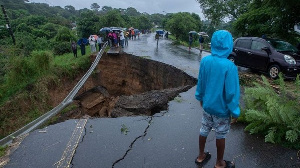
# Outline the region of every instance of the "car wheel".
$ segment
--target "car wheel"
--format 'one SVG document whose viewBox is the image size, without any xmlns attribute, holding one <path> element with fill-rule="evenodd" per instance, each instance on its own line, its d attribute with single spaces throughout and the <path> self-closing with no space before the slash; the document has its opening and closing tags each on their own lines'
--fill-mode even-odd
<svg viewBox="0 0 300 168">
<path fill-rule="evenodd" d="M 228 59 L 234 63 L 235 63 L 235 58 L 233 56 L 229 56 Z"/>
<path fill-rule="evenodd" d="M 277 79 L 279 76 L 280 71 L 280 67 L 277 65 L 271 65 L 269 68 L 268 72 L 270 77 L 273 79 Z"/>
</svg>

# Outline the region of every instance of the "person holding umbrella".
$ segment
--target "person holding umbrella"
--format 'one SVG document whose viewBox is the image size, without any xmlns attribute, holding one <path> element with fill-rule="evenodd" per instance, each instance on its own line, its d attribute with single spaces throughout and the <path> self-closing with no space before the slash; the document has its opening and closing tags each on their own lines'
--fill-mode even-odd
<svg viewBox="0 0 300 168">
<path fill-rule="evenodd" d="M 193 39 L 193 34 L 191 33 L 189 33 L 189 50 L 190 50 L 192 45 Z"/>
<path fill-rule="evenodd" d="M 200 53 L 202 53 L 204 40 L 203 36 L 200 34 L 199 39 L 199 45 L 200 43 L 199 50 L 200 48 Z"/>
<path fill-rule="evenodd" d="M 85 46 L 87 42 L 87 39 L 86 38 L 82 38 L 78 40 L 77 43 L 80 47 L 81 51 L 81 54 L 82 56 L 85 55 Z"/>
</svg>

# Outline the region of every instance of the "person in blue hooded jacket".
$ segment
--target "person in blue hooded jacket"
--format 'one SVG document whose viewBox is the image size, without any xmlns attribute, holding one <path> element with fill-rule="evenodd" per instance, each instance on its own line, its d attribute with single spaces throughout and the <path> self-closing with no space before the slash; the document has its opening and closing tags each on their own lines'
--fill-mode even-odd
<svg viewBox="0 0 300 168">
<path fill-rule="evenodd" d="M 196 99 L 200 101 L 200 105 L 204 110 L 202 120 L 202 126 L 200 130 L 199 141 L 199 154 L 195 161 L 195 163 L 202 166 L 207 163 L 211 156 L 210 152 L 204 152 L 206 139 L 211 130 L 215 129 L 217 153 L 217 159 L 215 165 L 216 168 L 223 167 L 233 167 L 235 166 L 233 162 L 224 160 L 223 157 L 225 149 L 225 137 L 230 128 L 230 124 L 236 121 L 240 114 L 239 102 L 240 94 L 238 71 L 234 63 L 227 59 L 227 58 L 232 51 L 233 45 L 233 41 L 231 33 L 225 30 L 219 30 L 213 33 L 211 41 L 211 55 L 204 57 L 201 61 L 200 66 L 197 86 L 195 95 Z"/>
</svg>

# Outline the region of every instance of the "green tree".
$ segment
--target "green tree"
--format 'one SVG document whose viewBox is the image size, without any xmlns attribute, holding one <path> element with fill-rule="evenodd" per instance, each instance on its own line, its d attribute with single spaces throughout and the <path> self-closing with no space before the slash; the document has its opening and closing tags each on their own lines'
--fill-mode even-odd
<svg viewBox="0 0 300 168">
<path fill-rule="evenodd" d="M 201 22 L 194 19 L 190 13 L 184 12 L 185 13 L 179 12 L 179 13 L 173 14 L 171 18 L 167 21 L 167 29 L 172 32 L 172 34 L 177 38 L 175 39 L 181 40 L 188 41 L 188 32 L 192 30 L 198 30 L 197 23 L 197 22 Z"/>
<path fill-rule="evenodd" d="M 150 16 L 150 21 L 156 25 L 160 25 L 160 27 L 163 23 L 163 19 L 165 18 L 165 15 L 157 13 L 153 14 Z"/>
<path fill-rule="evenodd" d="M 57 35 L 56 35 L 54 44 L 53 45 L 53 53 L 56 55 L 61 55 L 65 53 L 71 52 L 71 42 L 76 40 L 76 38 L 72 33 L 70 29 L 66 27 L 61 27 L 58 31 Z"/>
<path fill-rule="evenodd" d="M 120 11 L 116 10 L 111 10 L 113 11 L 109 11 L 105 17 L 104 21 L 104 25 L 106 25 L 108 27 L 125 27 L 126 23 L 125 25 L 125 22 L 120 13 Z"/>
<path fill-rule="evenodd" d="M 149 29 L 153 28 L 152 27 L 152 25 L 149 19 L 145 16 L 140 16 L 138 17 L 138 21 L 139 25 L 138 28 L 142 30 Z"/>
<path fill-rule="evenodd" d="M 103 6 L 102 8 L 102 12 L 106 13 L 112 10 L 113 10 L 113 8 L 108 6 Z"/>
<path fill-rule="evenodd" d="M 71 6 L 72 5 L 68 5 L 63 8 L 73 14 L 77 13 L 76 12 L 76 11 L 75 7 Z"/>
<path fill-rule="evenodd" d="M 139 16 L 140 14 L 135 8 L 131 7 L 130 7 L 126 9 L 124 14 L 128 15 L 129 16 Z"/>
<path fill-rule="evenodd" d="M 99 27 L 95 24 L 100 22 L 100 18 L 92 11 L 89 10 L 85 12 L 82 12 L 79 18 L 77 23 L 77 27 L 78 33 L 80 37 L 88 37 L 92 34 L 97 34 L 99 30 Z"/>
<path fill-rule="evenodd" d="M 264 0 L 262 1 L 258 0 L 254 0 L 249 6 L 249 11 L 240 16 L 234 24 L 234 27 L 236 31 L 240 32 L 241 35 L 246 36 L 260 36 L 265 33 L 267 36 L 272 37 L 280 38 L 293 42 L 291 43 L 296 43 L 296 35 L 293 29 L 295 24 L 299 24 L 300 22 L 299 15 L 300 17 L 300 11 L 298 10 L 300 7 L 300 3 L 296 0 L 291 0 L 287 1 L 283 0 Z"/>
<path fill-rule="evenodd" d="M 96 3 L 92 3 L 94 4 L 91 4 L 91 9 L 94 11 L 99 11 L 100 6 Z"/>
<path fill-rule="evenodd" d="M 71 33 L 70 29 L 69 29 L 65 27 L 61 27 L 58 31 L 58 32 L 55 38 L 55 41 L 60 42 L 70 42 L 75 39 L 73 34 Z"/>
<path fill-rule="evenodd" d="M 225 0 L 227 1 L 221 0 L 196 0 L 199 2 L 200 6 L 201 7 L 206 18 L 212 22 L 210 23 L 216 26 L 220 24 L 224 18 L 231 18 L 229 19 L 234 20 L 236 19 L 242 14 L 247 11 L 247 5 L 252 1 L 244 0 Z"/>
<path fill-rule="evenodd" d="M 60 26 L 56 24 L 50 23 L 46 23 L 45 25 L 41 26 L 41 29 L 44 33 L 46 38 L 49 39 L 54 38 L 57 33 Z"/>
</svg>

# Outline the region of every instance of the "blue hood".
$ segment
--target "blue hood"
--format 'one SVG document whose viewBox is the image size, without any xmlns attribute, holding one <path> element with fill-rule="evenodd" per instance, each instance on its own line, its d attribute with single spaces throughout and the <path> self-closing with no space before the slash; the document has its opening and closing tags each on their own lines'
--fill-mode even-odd
<svg viewBox="0 0 300 168">
<path fill-rule="evenodd" d="M 211 42 L 211 50 L 212 56 L 223 57 L 223 58 L 227 58 L 232 51 L 233 47 L 233 41 L 232 36 L 229 31 L 224 30 L 220 30 L 218 31 L 217 31 L 213 34 Z"/>
</svg>

